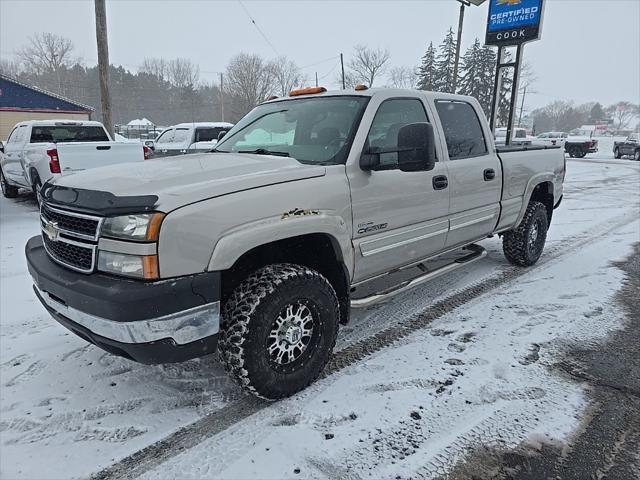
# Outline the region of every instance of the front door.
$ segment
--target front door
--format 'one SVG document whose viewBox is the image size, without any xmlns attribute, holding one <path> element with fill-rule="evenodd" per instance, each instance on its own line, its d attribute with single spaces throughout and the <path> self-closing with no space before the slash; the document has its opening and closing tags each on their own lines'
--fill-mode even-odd
<svg viewBox="0 0 640 480">
<path fill-rule="evenodd" d="M 448 228 L 449 191 L 446 187 L 447 168 L 445 163 L 439 161 L 433 170 L 420 172 L 403 172 L 392 167 L 397 164 L 397 153 L 380 154 L 380 164 L 388 166 L 390 170 L 364 171 L 355 166 L 348 172 L 352 198 L 353 220 L 353 240 L 356 258 L 354 281 L 358 282 L 398 267 L 418 261 L 443 248 Z M 429 121 L 423 100 L 419 98 L 404 97 L 384 100 L 378 105 L 365 142 L 365 148 L 372 147 L 388 148 L 397 146 L 398 132 L 402 126 L 412 123 Z M 373 103 L 369 108 L 376 108 Z"/>
<path fill-rule="evenodd" d="M 446 246 L 451 248 L 480 239 L 493 232 L 499 217 L 502 186 L 502 174 L 501 163 L 496 153 L 489 151 L 487 140 L 475 108 L 467 101 L 437 100 L 435 106 L 438 113 L 448 152 L 449 184 L 451 199 L 449 214 L 450 230 L 446 240 Z"/>
</svg>

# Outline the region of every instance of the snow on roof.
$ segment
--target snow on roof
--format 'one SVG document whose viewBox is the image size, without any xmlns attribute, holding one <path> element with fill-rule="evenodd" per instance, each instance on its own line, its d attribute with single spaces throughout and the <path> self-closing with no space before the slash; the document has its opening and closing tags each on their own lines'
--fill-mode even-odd
<svg viewBox="0 0 640 480">
<path fill-rule="evenodd" d="M 141 118 L 143 119 L 135 119 L 127 123 L 128 126 L 152 126 L 155 124 L 146 118 Z"/>
</svg>

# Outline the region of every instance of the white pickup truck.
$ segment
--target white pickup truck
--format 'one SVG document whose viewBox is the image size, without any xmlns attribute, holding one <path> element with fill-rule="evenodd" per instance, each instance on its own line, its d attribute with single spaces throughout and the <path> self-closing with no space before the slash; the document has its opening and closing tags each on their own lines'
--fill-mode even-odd
<svg viewBox="0 0 640 480">
<path fill-rule="evenodd" d="M 210 151 L 214 148 L 221 133 L 229 131 L 233 126 L 233 124 L 224 122 L 194 122 L 192 123 L 183 123 L 172 126 L 163 131 L 154 142 L 154 146 L 155 156 L 169 156 Z"/>
<path fill-rule="evenodd" d="M 294 394 L 316 379 L 330 358 L 340 324 L 347 324 L 351 307 L 366 307 L 485 257 L 486 250 L 474 243 L 491 235 L 502 235 L 505 257 L 518 266 L 532 266 L 541 256 L 554 210 L 562 199 L 566 164 L 560 147 L 497 147 L 478 101 L 472 97 L 414 90 L 364 89 L 329 92 L 319 86 L 292 92 L 288 97 L 268 101 L 251 110 L 210 152 L 141 163 L 125 179 L 116 166 L 57 179 L 43 186 L 42 234 L 30 239 L 25 251 L 36 295 L 55 319 L 71 331 L 109 352 L 144 363 L 171 363 L 218 351 L 223 364 L 244 389 L 270 400 Z M 411 280 L 395 282 L 400 271 L 411 275 Z"/>
<path fill-rule="evenodd" d="M 96 167 L 123 163 L 143 161 L 152 151 L 139 143 L 113 142 L 102 124 L 95 121 L 41 120 L 17 123 L 0 151 L 0 183 L 3 195 L 8 198 L 16 198 L 19 188 L 32 189 L 40 204 L 40 187 L 49 179 Z"/>
</svg>

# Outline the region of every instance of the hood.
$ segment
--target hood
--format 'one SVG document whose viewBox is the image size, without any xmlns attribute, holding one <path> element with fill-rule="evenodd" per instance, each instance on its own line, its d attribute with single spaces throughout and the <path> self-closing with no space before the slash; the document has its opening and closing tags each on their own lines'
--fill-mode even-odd
<svg viewBox="0 0 640 480">
<path fill-rule="evenodd" d="M 54 187 L 106 192 L 118 197 L 157 196 L 156 209 L 167 212 L 187 204 L 219 196 L 264 186 L 322 176 L 325 174 L 325 167 L 302 164 L 292 158 L 262 155 L 219 153 L 202 153 L 149 160 L 142 162 L 116 165 L 97 168 L 57 178 L 54 183 Z"/>
</svg>

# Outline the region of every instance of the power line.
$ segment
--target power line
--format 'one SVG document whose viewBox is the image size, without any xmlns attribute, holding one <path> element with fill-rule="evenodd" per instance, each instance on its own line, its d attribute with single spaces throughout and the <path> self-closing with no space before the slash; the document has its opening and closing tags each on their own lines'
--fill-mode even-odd
<svg viewBox="0 0 640 480">
<path fill-rule="evenodd" d="M 238 2 L 241 6 L 247 15 L 250 20 L 267 43 L 273 50 L 276 54 L 277 56 L 281 56 L 277 50 L 273 44 L 272 44 L 253 18 L 241 0 L 238 0 Z"/>
</svg>

